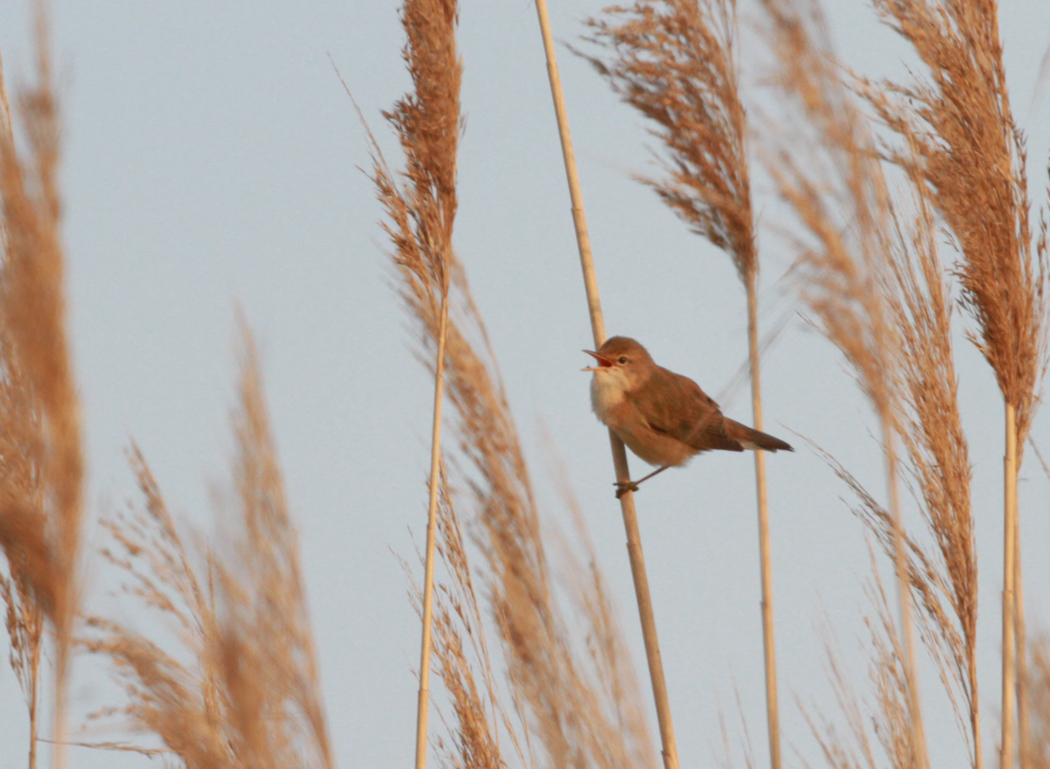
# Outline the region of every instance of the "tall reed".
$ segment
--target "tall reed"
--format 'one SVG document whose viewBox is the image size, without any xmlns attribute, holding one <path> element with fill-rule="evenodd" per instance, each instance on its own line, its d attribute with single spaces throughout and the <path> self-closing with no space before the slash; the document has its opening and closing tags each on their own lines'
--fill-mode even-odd
<svg viewBox="0 0 1050 769">
<path fill-rule="evenodd" d="M 898 434 L 905 451 L 902 459 L 912 481 L 911 485 L 928 537 L 936 545 L 932 550 L 906 533 L 906 550 L 911 590 L 919 610 L 920 636 L 938 669 L 939 677 L 968 738 L 970 765 L 983 766 L 978 688 L 976 627 L 978 600 L 976 547 L 970 491 L 971 473 L 968 447 L 961 424 L 952 338 L 952 305 L 947 273 L 938 252 L 934 213 L 926 187 L 913 171 L 898 188 L 890 215 L 892 229 L 881 286 L 898 343 L 898 354 L 892 382 L 898 393 Z M 896 549 L 894 518 L 846 470 L 832 463 L 862 501 L 856 511 L 888 553 Z"/>
<path fill-rule="evenodd" d="M 0 279 L 0 375 L 3 391 L 0 425 L 6 469 L 0 474 L 0 545 L 8 561 L 14 590 L 5 590 L 5 596 L 18 596 L 19 610 L 8 604 L 8 617 L 29 692 L 30 710 L 30 763 L 35 762 L 41 615 L 54 631 L 54 660 L 53 763 L 64 767 L 68 678 L 74 626 L 79 600 L 77 566 L 81 541 L 84 465 L 82 454 L 79 406 L 66 330 L 64 256 L 61 241 L 61 203 L 57 177 L 60 157 L 60 130 L 57 100 L 53 90 L 46 4 L 35 4 L 36 83 L 20 91 L 15 99 L 21 130 L 17 131 L 8 104 L 6 87 L 0 89 L 0 185 L 2 201 L 3 264 Z"/>
<path fill-rule="evenodd" d="M 385 115 L 398 136 L 405 158 L 407 187 L 399 193 L 398 206 L 385 228 L 394 240 L 393 260 L 404 280 L 426 288 L 438 321 L 435 356 L 427 535 L 425 550 L 415 767 L 421 769 L 426 766 L 434 577 L 434 556 L 437 530 L 438 496 L 444 380 L 453 226 L 457 207 L 456 188 L 456 167 L 458 140 L 462 128 L 459 99 L 462 66 L 456 49 L 455 30 L 458 20 L 457 0 L 405 0 L 400 15 L 407 39 L 402 52 L 414 87 Z M 377 172 L 376 184 L 394 183 Z M 408 217 L 407 231 L 397 217 Z M 411 243 L 398 240 L 411 237 Z"/>
<path fill-rule="evenodd" d="M 445 562 L 448 582 L 436 589 L 435 656 L 456 716 L 448 757 L 456 766 L 500 766 L 508 758 L 498 735 L 507 732 L 516 753 L 527 766 L 539 752 L 554 767 L 652 766 L 644 725 L 626 722 L 622 714 L 637 712 L 637 705 L 623 702 L 633 688 L 621 685 L 617 697 L 605 698 L 606 686 L 592 671 L 601 668 L 589 654 L 579 655 L 572 626 L 564 619 L 552 586 L 551 568 L 531 479 L 484 325 L 468 288 L 465 271 L 449 246 L 442 270 L 426 268 L 440 221 L 451 221 L 452 210 L 435 205 L 454 182 L 454 163 L 442 165 L 460 125 L 445 120 L 440 131 L 415 130 L 394 113 L 408 167 L 400 178 L 390 168 L 372 137 L 372 178 L 386 217 L 383 224 L 393 246 L 391 256 L 399 272 L 399 291 L 415 321 L 434 374 L 442 330 L 442 279 L 448 280 L 444 355 L 446 393 L 453 412 L 450 420 L 457 448 L 452 485 L 461 484 L 465 492 L 458 505 L 439 487 L 439 554 Z M 487 613 L 499 639 L 501 657 L 508 670 L 512 705 L 500 704 L 476 605 L 474 580 L 479 572 L 489 605 Z M 418 116 L 429 95 L 448 90 L 412 72 L 416 91 L 402 101 Z M 471 566 L 457 517 L 451 516 L 457 507 L 470 509 L 468 524 L 485 567 Z M 454 60 L 447 58 L 430 73 L 435 80 L 453 77 L 439 70 Z M 431 161 L 449 173 L 442 175 L 430 168 Z M 618 679 L 629 680 L 630 673 L 620 669 Z"/>
<path fill-rule="evenodd" d="M 102 555 L 124 574 L 124 593 L 166 624 L 169 630 L 156 639 L 105 617 L 90 618 L 87 649 L 108 659 L 128 698 L 125 706 L 95 715 L 123 716 L 126 729 L 160 739 L 166 751 L 189 767 L 275 769 L 334 766 L 323 706 L 316 652 L 306 602 L 295 527 L 291 519 L 264 402 L 257 353 L 245 330 L 238 403 L 232 422 L 237 448 L 231 467 L 233 493 L 224 512 L 227 540 L 211 546 L 197 533 L 187 540 L 170 512 L 158 484 L 137 447 L 130 449 L 130 461 L 146 503 L 103 522 L 113 540 Z"/>
<path fill-rule="evenodd" d="M 587 19 L 588 41 L 608 51 L 608 58 L 585 56 L 621 98 L 649 120 L 650 131 L 662 144 L 661 177 L 641 179 L 696 233 L 730 254 L 746 292 L 753 420 L 756 429 L 762 430 L 758 317 L 758 267 L 746 135 L 746 115 L 740 98 L 736 52 L 736 5 L 734 0 L 706 0 L 702 2 L 637 0 L 631 7 L 609 6 L 602 17 Z M 771 767 L 781 767 L 772 594 L 772 571 L 764 452 L 754 451 L 758 518 L 767 721 Z"/>
<path fill-rule="evenodd" d="M 813 3 L 784 0 L 764 0 L 768 35 L 776 60 L 776 81 L 787 101 L 791 116 L 782 125 L 799 126 L 798 133 L 768 130 L 772 149 L 767 153 L 767 165 L 780 195 L 794 213 L 805 236 L 797 241 L 798 259 L 794 269 L 801 295 L 821 331 L 841 350 L 879 418 L 885 462 L 892 556 L 896 570 L 900 616 L 899 639 L 890 646 L 901 651 L 902 693 L 907 713 L 907 741 L 895 745 L 899 766 L 922 767 L 929 765 L 919 696 L 912 621 L 912 602 L 906 538 L 902 525 L 897 441 L 900 407 L 895 373 L 900 365 L 900 340 L 884 290 L 887 267 L 884 256 L 892 250 L 893 221 L 890 200 L 867 126 L 842 82 L 820 9 Z M 813 140 L 817 148 L 808 154 L 799 149 Z"/>
<path fill-rule="evenodd" d="M 1024 665 L 1023 608 L 1018 601 L 1021 574 L 1017 506 L 1017 481 L 1024 441 L 1030 428 L 1047 353 L 1047 261 L 1045 241 L 1032 243 L 1024 141 L 1012 115 L 998 31 L 997 3 L 969 0 L 944 4 L 927 0 L 877 1 L 874 5 L 882 20 L 908 41 L 930 74 L 907 83 L 882 83 L 867 93 L 880 118 L 915 150 L 902 160 L 913 164 L 930 189 L 931 200 L 947 226 L 962 259 L 957 272 L 962 290 L 961 303 L 978 327 L 969 334 L 994 371 L 1005 403 L 1003 629 L 1001 766 L 1013 766 L 1015 686 L 1021 731 L 1021 765 L 1027 767 L 1027 699 L 1023 693 Z"/>
</svg>

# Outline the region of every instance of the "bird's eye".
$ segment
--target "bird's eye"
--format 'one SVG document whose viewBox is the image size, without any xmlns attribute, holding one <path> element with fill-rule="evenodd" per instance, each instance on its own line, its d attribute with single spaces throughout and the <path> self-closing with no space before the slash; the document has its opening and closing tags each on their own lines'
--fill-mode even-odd
<svg viewBox="0 0 1050 769">
<path fill-rule="evenodd" d="M 626 364 L 628 362 L 628 358 L 626 356 L 622 356 L 618 359 L 618 363 L 622 365 L 622 364 Z"/>
</svg>

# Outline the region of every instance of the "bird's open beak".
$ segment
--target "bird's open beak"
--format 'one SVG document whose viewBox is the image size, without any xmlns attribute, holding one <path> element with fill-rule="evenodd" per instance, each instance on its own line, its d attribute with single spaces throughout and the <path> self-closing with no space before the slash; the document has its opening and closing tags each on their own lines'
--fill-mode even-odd
<svg viewBox="0 0 1050 769">
<path fill-rule="evenodd" d="M 599 365 L 595 367 L 586 367 L 580 370 L 585 371 L 598 371 L 604 368 L 613 367 L 613 361 L 593 351 L 587 350 L 582 350 L 593 357 L 598 361 Z"/>
</svg>

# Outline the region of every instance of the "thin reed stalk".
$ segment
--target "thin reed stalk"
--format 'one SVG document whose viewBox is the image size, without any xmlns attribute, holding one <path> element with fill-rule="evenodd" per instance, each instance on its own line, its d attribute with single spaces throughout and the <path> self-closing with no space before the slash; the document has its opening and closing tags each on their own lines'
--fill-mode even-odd
<svg viewBox="0 0 1050 769">
<path fill-rule="evenodd" d="M 661 739 L 664 769 L 678 769 L 679 764 L 672 717 L 663 668 L 633 494 L 629 492 L 619 496 L 626 533 L 628 550 Z M 568 120 L 547 9 L 546 0 L 536 0 L 536 5 L 568 183 L 594 343 L 598 348 L 604 343 L 606 336 L 597 282 L 590 245 Z M 610 428 L 609 437 L 617 483 L 630 483 L 625 446 Z"/>
<path fill-rule="evenodd" d="M 754 454 L 757 498 L 762 602 L 761 603 L 764 649 L 764 664 L 767 700 L 767 721 L 772 769 L 780 769 L 781 762 L 780 734 L 775 649 L 771 549 L 769 529 L 768 498 L 764 452 L 757 450 Z M 753 422 L 756 430 L 763 430 L 762 405 L 759 366 L 760 355 L 759 350 L 757 310 L 757 282 L 753 276 L 747 285 L 748 305 L 748 336 L 751 377 Z"/>
<path fill-rule="evenodd" d="M 1017 687 L 1016 695 L 1018 719 L 1019 763 L 1021 769 L 1030 769 L 1032 763 L 1031 754 L 1032 746 L 1029 683 L 1028 656 L 1028 643 L 1026 633 L 1022 573 L 1021 551 L 1019 530 L 1015 530 L 1014 543 L 1014 570 L 1015 574 L 1014 587 L 1015 594 L 1014 611 L 1016 675 Z"/>
<path fill-rule="evenodd" d="M 444 360 L 448 320 L 447 286 L 442 294 L 436 359 L 434 368 L 435 378 L 432 433 L 431 466 L 428 484 L 429 488 L 428 519 L 424 569 L 424 589 L 422 607 L 422 628 L 420 670 L 420 681 L 417 706 L 416 754 L 415 761 L 416 769 L 423 769 L 426 764 L 430 666 L 432 638 L 434 582 L 434 568 L 437 526 L 442 414 L 444 379 Z"/>
<path fill-rule="evenodd" d="M 585 21 L 591 33 L 584 39 L 609 52 L 609 58 L 584 55 L 620 97 L 650 121 L 650 132 L 664 146 L 659 158 L 660 178 L 641 177 L 694 232 L 725 251 L 732 258 L 745 289 L 748 324 L 748 350 L 754 427 L 762 430 L 758 309 L 758 264 L 746 143 L 746 118 L 739 92 L 735 42 L 737 33 L 735 0 L 672 1 L 635 0 L 634 5 L 606 7 L 603 16 Z M 773 615 L 772 574 L 765 453 L 753 452 L 756 479 L 767 722 L 771 768 L 779 769 L 781 761 Z"/>
<path fill-rule="evenodd" d="M 41 641 L 38 630 L 36 641 L 33 645 L 32 654 L 30 661 L 31 677 L 29 688 L 28 708 L 29 714 L 29 738 L 28 769 L 37 769 L 37 748 L 39 729 L 39 690 Z"/>
<path fill-rule="evenodd" d="M 1 462 L 22 467 L 0 478 L 0 546 L 6 556 L 17 592 L 30 599 L 54 632 L 54 705 L 52 721 L 53 765 L 60 769 L 65 765 L 68 684 L 73 632 L 79 602 L 77 572 L 83 509 L 83 466 L 79 407 L 67 336 L 60 200 L 58 177 L 61 132 L 53 84 L 46 3 L 35 3 L 36 83 L 15 96 L 24 150 L 20 153 L 5 87 L 0 88 L 0 180 L 3 259 L 0 280 L 0 334 L 3 338 L 0 375 L 13 398 L 10 409 L 0 415 L 0 433 L 7 448 L 19 447 L 21 457 L 6 453 Z M 31 709 L 37 708 L 36 673 L 32 681 Z M 30 653 L 30 665 L 40 666 L 38 648 Z M 31 714 L 31 741 L 35 743 L 37 718 Z M 29 486 L 18 482 L 28 474 L 34 478 Z"/>
<path fill-rule="evenodd" d="M 1017 435 L 1016 410 L 1009 401 L 1005 405 L 1004 505 L 1004 554 L 1002 604 L 1002 670 L 1001 711 L 1002 727 L 1000 751 L 1000 767 L 1014 767 L 1014 751 L 1015 699 L 1017 695 L 1016 666 L 1017 642 L 1015 618 L 1016 608 L 1017 549 L 1018 533 L 1017 508 Z"/>
</svg>

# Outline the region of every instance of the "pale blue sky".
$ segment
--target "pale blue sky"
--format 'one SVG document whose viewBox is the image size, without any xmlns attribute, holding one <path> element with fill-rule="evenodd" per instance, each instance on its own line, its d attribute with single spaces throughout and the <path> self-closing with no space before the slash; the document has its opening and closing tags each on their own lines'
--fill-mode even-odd
<svg viewBox="0 0 1050 769">
<path fill-rule="evenodd" d="M 52 19 L 66 130 L 64 181 L 72 331 L 89 447 L 90 506 L 94 515 L 122 506 L 135 490 L 122 453 L 132 437 L 139 442 L 172 506 L 206 526 L 213 510 L 208 485 L 225 480 L 234 373 L 235 306 L 240 303 L 260 343 L 271 415 L 297 521 L 334 745 L 341 767 L 406 766 L 413 754 L 418 628 L 396 554 L 410 556 L 424 529 L 431 382 L 411 354 L 415 343 L 395 295 L 370 182 L 366 138 L 331 64 L 338 67 L 393 163 L 398 155 L 380 115 L 408 86 L 395 2 L 93 2 L 54 0 Z M 645 670 L 605 431 L 590 412 L 583 349 L 591 340 L 534 7 L 528 0 L 489 1 L 461 7 L 465 135 L 462 143 L 456 244 L 496 349 L 546 514 L 566 517 L 545 460 L 543 424 L 557 446 L 589 522 L 642 678 Z M 645 486 L 638 504 L 683 767 L 709 765 L 720 748 L 719 707 L 728 713 L 734 748 L 739 740 L 734 689 L 738 687 L 759 766 L 765 759 L 756 533 L 750 457 L 710 454 Z M 587 65 L 559 49 L 608 330 L 637 337 L 663 365 L 691 376 L 717 397 L 745 360 L 744 296 L 729 260 L 685 229 L 632 175 L 649 167 L 640 117 L 619 103 Z M 827 611 L 859 686 L 866 680 L 857 645 L 867 563 L 863 530 L 840 499 L 847 492 L 818 458 L 802 447 L 768 460 L 785 755 L 820 760 L 792 697 L 832 707 L 816 625 Z M 869 411 L 830 346 L 795 318 L 764 359 L 766 429 L 796 443 L 791 430 L 817 441 L 881 493 L 881 464 Z M 983 714 L 990 727 L 999 709 L 996 670 L 1000 558 L 1001 406 L 993 378 L 973 348 L 960 344 L 958 358 L 975 481 L 982 586 Z M 1038 64 L 1050 42 L 1050 4 L 1027 0 L 1004 4 L 1002 27 L 1015 112 L 1030 135 L 1032 192 L 1042 199 L 1048 100 L 1032 103 Z M 1045 623 L 1050 602 L 1038 589 L 1050 576 L 1043 554 L 1050 532 L 1046 476 L 1029 454 L 1022 489 L 1030 626 Z M 865 72 L 901 72 L 899 42 L 874 26 L 866 3 L 839 0 L 834 18 L 841 51 Z M 0 0 L 0 44 L 10 82 L 24 81 L 29 71 L 28 25 L 23 0 Z M 0 769 L 24 766 L 22 709 L 14 678 L 5 667 L 0 677 Z M 796 300 L 778 281 L 792 256 L 766 231 L 762 236 L 764 318 L 769 324 L 790 311 Z M 928 677 L 931 740 L 937 765 L 957 764 L 955 725 Z M 78 661 L 73 716 L 115 702 L 93 659 Z M 580 0 L 552 7 L 555 36 L 571 42 L 604 3 Z M 141 766 L 146 760 L 74 749 L 72 767 Z M 739 388 L 722 402 L 730 416 L 749 422 L 748 396 Z M 99 607 L 106 578 L 96 560 L 89 569 Z M 1050 451 L 1046 414 L 1039 415 L 1034 438 Z M 775 208 L 767 188 L 754 196 L 761 215 Z M 749 35 L 741 57 L 754 62 L 756 39 Z"/>
</svg>

